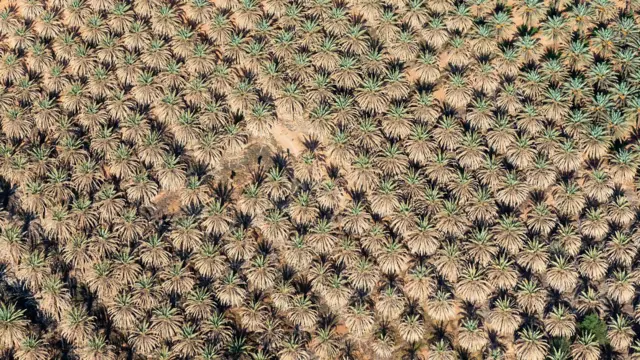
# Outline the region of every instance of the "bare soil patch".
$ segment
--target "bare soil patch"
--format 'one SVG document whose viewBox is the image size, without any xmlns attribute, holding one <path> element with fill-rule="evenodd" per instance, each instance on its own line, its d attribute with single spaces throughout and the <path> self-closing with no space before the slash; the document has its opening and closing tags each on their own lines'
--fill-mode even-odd
<svg viewBox="0 0 640 360">
<path fill-rule="evenodd" d="M 181 202 L 179 192 L 171 191 L 166 191 L 162 190 L 152 200 L 156 210 L 154 215 L 159 218 L 166 215 L 171 216 L 175 215 L 179 213 L 181 208 Z"/>
<path fill-rule="evenodd" d="M 284 150 L 289 150 L 290 153 L 296 156 L 302 153 L 305 149 L 300 138 L 300 132 L 296 131 L 292 131 L 285 126 L 277 122 L 271 129 L 271 135 L 275 141 L 276 145 Z"/>
</svg>

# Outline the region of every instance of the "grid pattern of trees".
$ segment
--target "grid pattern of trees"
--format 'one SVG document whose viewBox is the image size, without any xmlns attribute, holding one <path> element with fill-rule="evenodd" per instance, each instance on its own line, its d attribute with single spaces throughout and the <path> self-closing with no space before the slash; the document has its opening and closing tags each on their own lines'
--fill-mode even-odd
<svg viewBox="0 0 640 360">
<path fill-rule="evenodd" d="M 639 1 L 573 0 L 13 0 L 2 4 L 0 20 L 0 357 L 18 360 L 211 359 L 417 359 L 434 360 L 477 359 L 559 360 L 640 359 L 639 255 L 640 51 Z M 278 137 L 293 134 L 286 145 Z"/>
</svg>

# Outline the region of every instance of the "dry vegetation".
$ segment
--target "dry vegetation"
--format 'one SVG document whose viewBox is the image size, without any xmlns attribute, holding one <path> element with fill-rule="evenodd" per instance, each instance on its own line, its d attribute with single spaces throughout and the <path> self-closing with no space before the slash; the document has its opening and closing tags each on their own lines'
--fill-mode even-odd
<svg viewBox="0 0 640 360">
<path fill-rule="evenodd" d="M 21 0 L 0 4 L 0 357 L 7 360 L 214 359 L 421 359 L 428 360 L 483 359 L 554 360 L 640 359 L 639 185 L 640 50 L 639 1 L 439 0 Z"/>
</svg>

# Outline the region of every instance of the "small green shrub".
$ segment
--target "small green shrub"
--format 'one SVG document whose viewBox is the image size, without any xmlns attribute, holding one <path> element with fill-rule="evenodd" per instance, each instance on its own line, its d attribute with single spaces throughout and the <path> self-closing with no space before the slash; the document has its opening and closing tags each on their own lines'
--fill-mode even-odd
<svg viewBox="0 0 640 360">
<path fill-rule="evenodd" d="M 595 338 L 601 345 L 605 345 L 608 343 L 607 334 L 607 327 L 606 323 L 595 314 L 592 314 L 585 317 L 583 321 L 579 324 L 579 328 L 583 334 L 587 332 L 594 334 Z"/>
</svg>

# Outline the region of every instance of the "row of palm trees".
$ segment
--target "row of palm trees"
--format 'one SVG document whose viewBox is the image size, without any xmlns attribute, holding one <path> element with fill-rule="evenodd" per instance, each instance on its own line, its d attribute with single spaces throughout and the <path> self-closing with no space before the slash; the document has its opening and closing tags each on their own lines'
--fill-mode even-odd
<svg viewBox="0 0 640 360">
<path fill-rule="evenodd" d="M 579 2 L 526 0 L 512 5 L 494 1 L 315 1 L 243 0 L 167 2 L 137 0 L 132 2 L 33 0 L 11 5 L 0 13 L 1 140 L 0 175 L 4 198 L 0 227 L 0 348 L 9 359 L 77 358 L 82 359 L 150 358 L 165 359 L 455 358 L 586 359 L 638 356 L 637 253 L 638 81 L 639 33 L 632 1 L 622 13 L 612 1 Z M 274 149 L 273 156 L 227 180 L 223 168 L 237 168 L 237 159 L 253 161 L 250 144 L 271 144 L 270 132 L 274 124 L 303 128 L 303 149 L 296 157 Z M 181 205 L 176 213 L 160 207 L 166 197 Z"/>
</svg>

